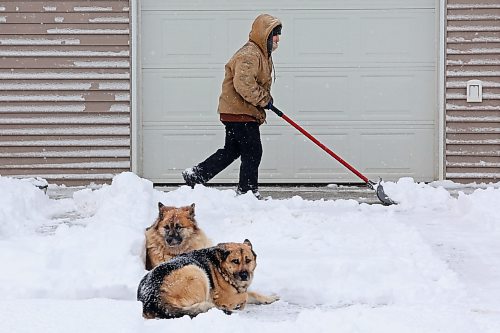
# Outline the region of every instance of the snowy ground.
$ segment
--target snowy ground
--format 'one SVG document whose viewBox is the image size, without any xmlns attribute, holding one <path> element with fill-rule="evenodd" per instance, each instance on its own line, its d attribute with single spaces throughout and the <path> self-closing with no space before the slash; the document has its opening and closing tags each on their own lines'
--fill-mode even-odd
<svg viewBox="0 0 500 333">
<path fill-rule="evenodd" d="M 111 185 L 95 189 L 82 189 L 69 198 L 52 199 L 28 182 L 0 177 L 0 309 L 0 332 L 167 332 L 177 330 L 184 332 L 342 332 L 397 333 L 405 332 L 500 333 L 500 218 L 498 212 L 500 201 L 500 183 L 485 186 L 466 194 L 459 191 L 457 197 L 449 195 L 456 185 L 448 182 L 425 185 L 406 178 L 397 182 L 384 184 L 385 192 L 400 205 L 393 206 L 372 205 L 351 200 L 305 200 L 298 196 L 288 199 L 259 201 L 249 194 L 237 197 L 232 189 L 222 190 L 197 186 L 194 190 L 185 186 L 167 193 L 153 189 L 152 183 L 129 172 L 116 176 Z M 242 312 L 228 316 L 214 309 L 193 319 L 145 320 L 141 317 L 141 306 L 135 299 L 137 284 L 145 273 L 143 266 L 144 228 L 152 223 L 156 215 L 158 201 L 177 206 L 195 203 L 198 222 L 214 243 L 250 239 L 258 256 L 258 264 L 252 289 L 281 295 L 281 301 L 267 306 L 249 306 Z"/>
</svg>

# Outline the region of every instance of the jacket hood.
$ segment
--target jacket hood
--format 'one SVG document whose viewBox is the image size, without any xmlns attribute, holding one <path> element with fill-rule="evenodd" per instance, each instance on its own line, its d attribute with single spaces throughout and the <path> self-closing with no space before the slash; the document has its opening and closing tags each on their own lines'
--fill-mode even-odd
<svg viewBox="0 0 500 333">
<path fill-rule="evenodd" d="M 267 40 L 270 34 L 275 27 L 282 24 L 279 19 L 268 14 L 261 14 L 253 21 L 252 28 L 249 34 L 249 40 L 253 42 L 258 45 L 260 49 L 265 53 L 263 54 L 268 54 L 267 47 Z"/>
</svg>

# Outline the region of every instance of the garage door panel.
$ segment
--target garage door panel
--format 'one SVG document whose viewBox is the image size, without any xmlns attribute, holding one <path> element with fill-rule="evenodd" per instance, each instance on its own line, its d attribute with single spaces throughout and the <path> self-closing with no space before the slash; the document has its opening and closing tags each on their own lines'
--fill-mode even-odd
<svg viewBox="0 0 500 333">
<path fill-rule="evenodd" d="M 434 166 L 430 161 L 434 161 L 434 135 L 433 128 L 424 128 L 419 129 L 411 128 L 403 128 L 401 129 L 389 128 L 383 131 L 366 130 L 360 131 L 359 140 L 362 144 L 361 157 L 361 164 L 365 173 L 374 177 L 383 175 L 387 178 L 413 177 L 418 181 L 425 181 L 427 174 L 432 174 Z"/>
<path fill-rule="evenodd" d="M 435 77 L 435 73 L 429 70 L 427 71 L 416 70 L 403 72 L 393 70 L 391 74 L 385 74 L 382 72 L 374 72 L 363 74 L 359 79 L 359 89 L 362 93 L 359 99 L 361 103 L 359 110 L 359 119 L 374 119 L 392 121 L 399 120 L 403 121 L 408 120 L 426 122 L 430 124 L 434 123 L 435 119 L 435 107 L 436 103 L 433 92 L 436 90 Z"/>
<path fill-rule="evenodd" d="M 142 31 L 141 35 L 151 37 L 141 38 L 142 50 L 142 65 L 147 68 L 156 68 L 170 64 L 175 64 L 177 68 L 179 63 L 194 63 L 219 62 L 223 55 L 226 40 L 220 37 L 225 34 L 224 28 L 220 23 L 220 15 L 194 14 L 179 14 L 172 12 L 144 12 L 143 17 Z"/>
<path fill-rule="evenodd" d="M 183 71 L 163 70 L 159 71 L 149 70 L 143 72 L 143 121 L 156 123 L 159 122 L 182 122 L 211 123 L 218 122 L 216 114 L 219 93 L 222 76 L 220 71 Z"/>
<path fill-rule="evenodd" d="M 435 19 L 432 9 L 428 11 L 397 11 L 386 14 L 374 16 L 373 13 L 360 18 L 360 28 L 359 41 L 361 41 L 361 53 L 367 61 L 396 62 L 431 63 L 435 61 L 435 55 L 433 49 L 429 47 L 428 43 L 434 39 L 435 27 Z M 413 33 L 416 31 L 420 32 L 417 34 Z"/>
<path fill-rule="evenodd" d="M 333 75 L 312 75 L 312 73 L 306 76 L 299 75 L 293 76 L 294 84 L 293 82 L 295 93 L 294 98 L 295 112 L 298 120 L 323 120 L 328 119 L 332 120 L 341 119 L 350 119 L 349 111 L 350 89 L 349 78 L 347 75 L 343 76 Z M 280 101 L 281 96 L 277 93 L 275 101 Z"/>
<path fill-rule="evenodd" d="M 294 143 L 294 160 L 297 177 L 306 178 L 312 174 L 316 177 L 325 177 L 332 180 L 332 175 L 341 175 L 346 172 L 342 165 L 308 139 L 297 132 L 294 136 L 293 145 Z M 316 138 L 340 156 L 350 156 L 349 152 L 352 149 L 349 134 L 345 129 L 341 130 L 328 128 L 322 130 L 315 134 Z"/>
<path fill-rule="evenodd" d="M 306 62 L 309 60 L 316 60 L 320 57 L 337 57 L 341 58 L 350 53 L 350 34 L 352 34 L 350 27 L 349 17 L 337 13 L 338 17 L 333 18 L 329 15 L 314 16 L 306 15 L 302 16 L 298 15 L 292 20 L 294 30 L 289 34 L 287 30 L 286 20 L 284 17 L 285 26 L 283 30 L 283 43 L 286 56 L 290 56 L 290 46 L 294 45 L 295 51 L 293 62 L 302 59 Z M 293 39 L 294 43 L 287 47 L 287 39 Z"/>
<path fill-rule="evenodd" d="M 411 117 L 418 113 L 415 109 L 420 110 L 418 100 L 416 104 L 411 104 L 414 100 L 411 96 L 411 90 L 407 89 L 412 87 L 414 76 L 365 76 L 361 78 L 362 89 L 363 93 L 361 97 L 361 116 L 365 119 L 384 119 L 388 120 L 395 119 L 414 119 Z"/>
<path fill-rule="evenodd" d="M 208 127 L 200 129 L 191 129 L 187 131 L 177 128 L 153 127 L 148 127 L 143 130 L 143 142 L 148 148 L 144 150 L 144 159 L 143 172 L 145 177 L 154 181 L 160 181 L 167 179 L 172 181 L 181 182 L 181 171 L 192 166 L 208 156 L 224 142 L 223 129 L 214 127 Z M 193 144 L 193 138 L 197 141 Z"/>
<path fill-rule="evenodd" d="M 414 17 L 408 16 L 406 12 L 402 18 L 401 15 L 386 15 L 375 17 L 364 17 L 360 18 L 361 24 L 361 37 L 362 53 L 367 57 L 385 57 L 389 55 L 397 56 L 397 60 L 410 58 L 412 53 L 416 52 L 416 47 L 411 47 L 412 40 L 407 38 L 410 34 L 413 27 L 413 23 L 417 21 Z"/>
<path fill-rule="evenodd" d="M 181 56 L 187 56 L 195 58 L 201 57 L 212 56 L 212 47 L 213 42 L 212 37 L 214 35 L 216 23 L 213 19 L 191 17 L 183 19 L 179 18 L 174 19 L 171 17 L 162 17 L 159 31 L 162 37 L 162 57 Z"/>
</svg>

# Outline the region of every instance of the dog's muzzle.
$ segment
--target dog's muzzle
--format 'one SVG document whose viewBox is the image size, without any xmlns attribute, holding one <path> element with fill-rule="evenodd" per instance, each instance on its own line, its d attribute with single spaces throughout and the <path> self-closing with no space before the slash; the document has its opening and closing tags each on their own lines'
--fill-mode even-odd
<svg viewBox="0 0 500 333">
<path fill-rule="evenodd" d="M 166 243 L 171 246 L 174 246 L 180 244 L 182 241 L 182 237 L 178 235 L 172 235 L 174 236 L 167 235 L 165 238 Z"/>
<path fill-rule="evenodd" d="M 238 273 L 238 275 L 241 281 L 247 281 L 249 278 L 249 273 L 246 271 L 242 271 Z"/>
</svg>

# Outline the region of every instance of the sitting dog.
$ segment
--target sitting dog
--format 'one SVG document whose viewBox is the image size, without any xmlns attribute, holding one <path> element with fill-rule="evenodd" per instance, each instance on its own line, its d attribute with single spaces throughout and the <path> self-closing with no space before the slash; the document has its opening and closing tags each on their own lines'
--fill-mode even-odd
<svg viewBox="0 0 500 333">
<path fill-rule="evenodd" d="M 249 296 L 247 290 L 252 280 L 256 264 L 256 255 L 249 240 L 246 240 L 242 243 L 221 243 L 216 246 L 179 255 L 167 262 L 160 264 L 144 276 L 138 287 L 137 298 L 143 304 L 143 316 L 148 319 L 155 318 L 175 318 L 187 315 L 193 317 L 214 307 L 222 310 L 228 314 L 235 310 L 244 309 Z"/>
<path fill-rule="evenodd" d="M 178 208 L 174 207 L 168 207 L 159 202 L 158 204 L 159 214 L 153 225 L 146 229 L 145 235 L 146 237 L 146 269 L 150 270 L 162 263 L 180 254 L 199 249 L 211 246 L 211 242 L 197 224 L 194 211 L 195 207 L 194 202 L 192 205 Z"/>
</svg>

